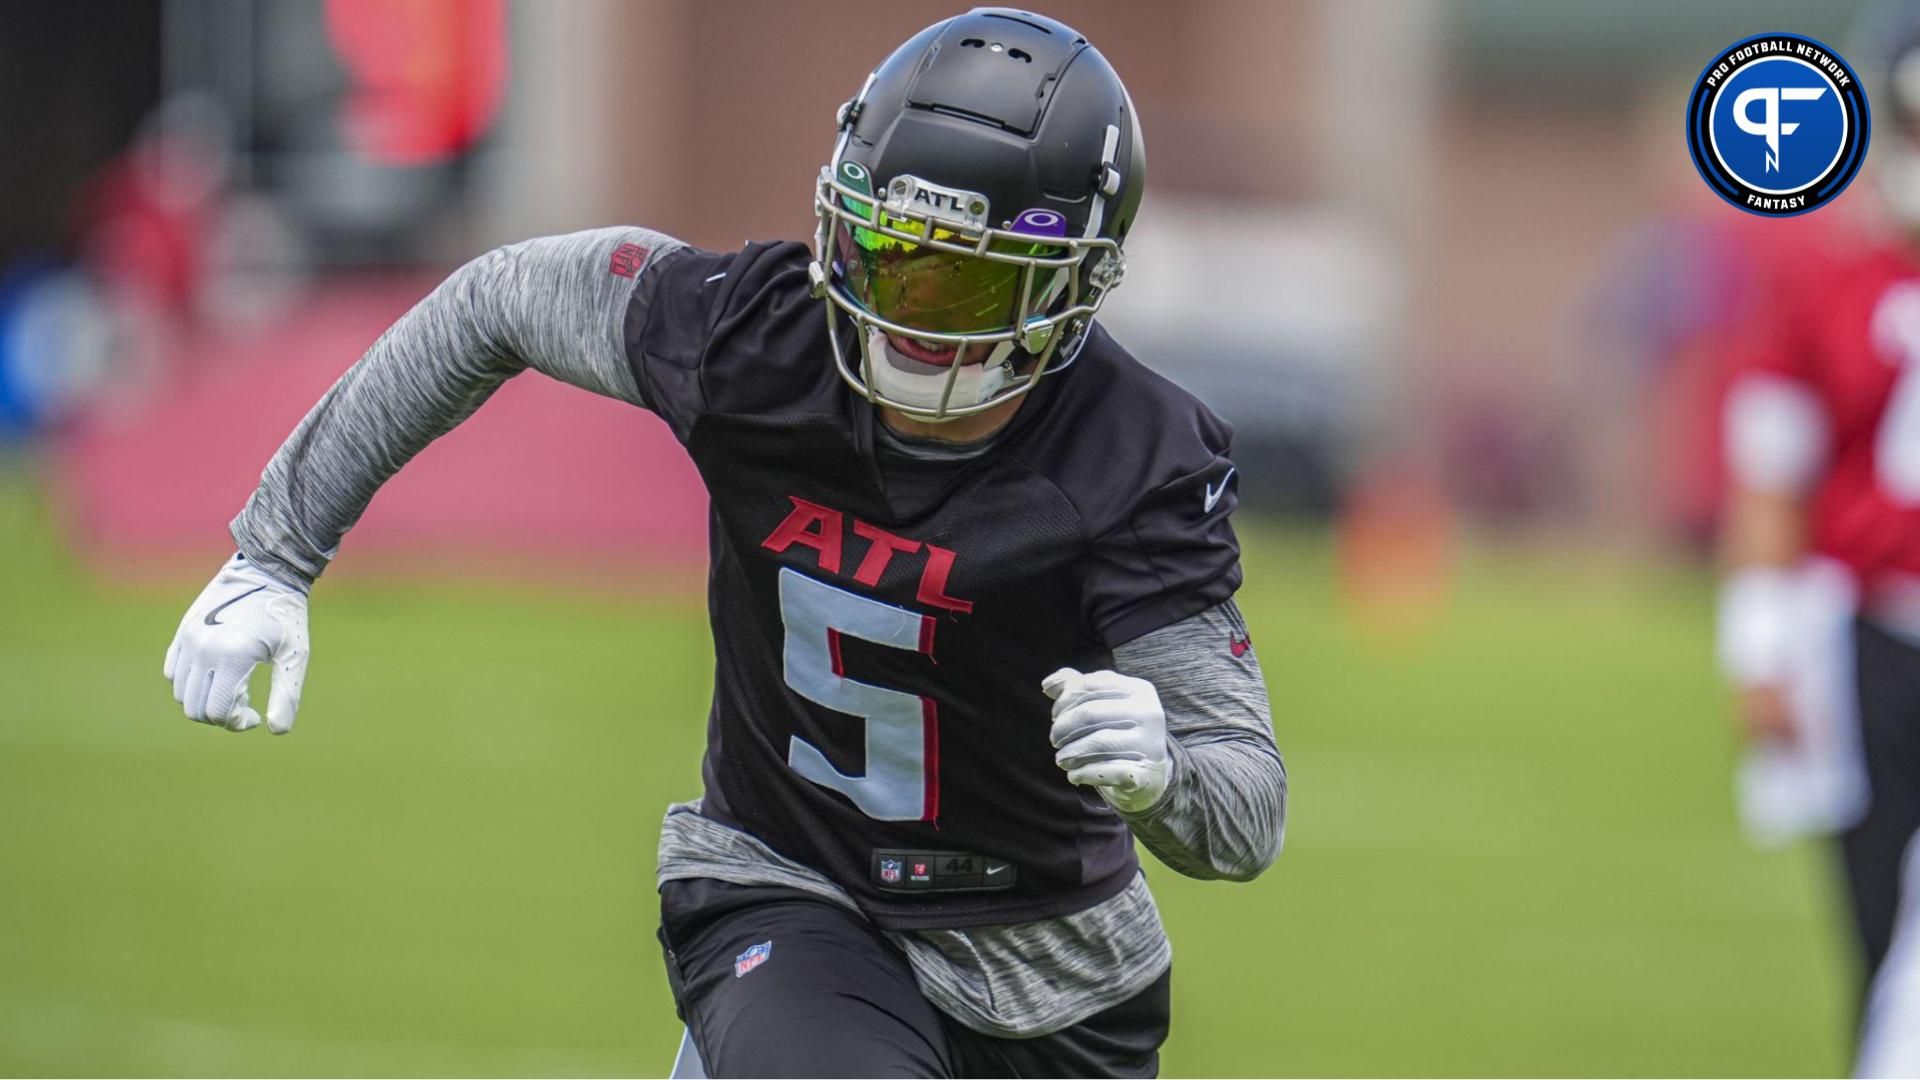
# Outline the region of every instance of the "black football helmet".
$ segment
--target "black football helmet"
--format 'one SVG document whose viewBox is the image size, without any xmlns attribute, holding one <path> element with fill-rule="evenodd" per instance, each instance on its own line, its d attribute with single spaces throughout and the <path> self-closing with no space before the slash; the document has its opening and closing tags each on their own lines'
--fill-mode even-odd
<svg viewBox="0 0 1920 1080">
<path fill-rule="evenodd" d="M 1145 189 L 1145 152 L 1138 116 L 1119 76 L 1085 37 L 1056 20 L 1014 9 L 978 8 L 925 29 L 894 51 L 839 112 L 839 138 L 816 186 L 816 260 L 809 269 L 815 294 L 824 299 L 838 370 L 851 387 L 873 402 L 931 422 L 980 412 L 1030 391 L 1043 376 L 1073 361 L 1096 311 L 1124 274 L 1122 247 Z M 850 326 L 855 339 L 850 348 L 840 335 Z"/>
</svg>

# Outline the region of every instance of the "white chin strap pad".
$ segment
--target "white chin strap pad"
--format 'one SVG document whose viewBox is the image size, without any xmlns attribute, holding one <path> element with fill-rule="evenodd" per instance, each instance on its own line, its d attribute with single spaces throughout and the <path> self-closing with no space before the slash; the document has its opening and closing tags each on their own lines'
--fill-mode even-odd
<svg viewBox="0 0 1920 1080">
<path fill-rule="evenodd" d="M 880 397 L 905 406 L 930 412 L 939 410 L 951 369 L 933 367 L 896 352 L 884 333 L 876 329 L 869 331 L 868 347 L 872 362 L 872 389 Z M 954 376 L 953 391 L 947 403 L 949 408 L 964 408 L 986 402 L 1009 384 L 1006 360 L 1013 347 L 1010 342 L 999 342 L 989 353 L 984 363 L 966 362 Z"/>
</svg>

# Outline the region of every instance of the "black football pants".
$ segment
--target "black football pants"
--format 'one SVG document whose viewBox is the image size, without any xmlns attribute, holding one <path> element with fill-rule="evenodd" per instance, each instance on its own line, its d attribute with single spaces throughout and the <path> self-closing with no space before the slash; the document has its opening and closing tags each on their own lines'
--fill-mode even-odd
<svg viewBox="0 0 1920 1080">
<path fill-rule="evenodd" d="M 800 891 L 697 879 L 663 885 L 661 938 L 676 1002 L 708 1075 L 715 1077 L 1156 1076 L 1159 1047 L 1168 1033 L 1170 971 L 1132 998 L 1062 1031 L 1029 1039 L 996 1038 L 975 1032 L 942 1015 L 919 991 L 906 956 L 858 912 Z"/>
<path fill-rule="evenodd" d="M 1920 649 L 1866 620 L 1856 621 L 1855 648 L 1861 747 L 1872 795 L 1866 816 L 1842 835 L 1841 844 L 1863 963 L 1863 994 L 1887 956 L 1901 902 L 1903 856 L 1920 825 Z"/>
</svg>

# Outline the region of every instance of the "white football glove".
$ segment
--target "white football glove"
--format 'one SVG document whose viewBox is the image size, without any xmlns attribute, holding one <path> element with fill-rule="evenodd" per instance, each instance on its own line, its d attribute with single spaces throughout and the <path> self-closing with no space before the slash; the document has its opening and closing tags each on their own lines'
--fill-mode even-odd
<svg viewBox="0 0 1920 1080">
<path fill-rule="evenodd" d="M 164 674 L 173 684 L 173 695 L 189 719 L 243 732 L 261 724 L 260 714 L 250 706 L 247 683 L 255 664 L 271 660 L 275 665 L 265 723 L 273 734 L 290 732 L 299 704 L 309 651 L 307 596 L 254 567 L 241 554 L 228 561 L 186 612 L 165 657 Z"/>
<path fill-rule="evenodd" d="M 1169 783 L 1170 765 L 1164 711 L 1154 686 L 1148 681 L 1105 670 L 1087 674 L 1064 667 L 1043 680 L 1042 691 L 1054 701 L 1049 741 L 1057 748 L 1056 761 L 1073 784 L 1093 786 L 1110 805 L 1125 812 L 1142 812 L 1158 802 Z"/>
</svg>

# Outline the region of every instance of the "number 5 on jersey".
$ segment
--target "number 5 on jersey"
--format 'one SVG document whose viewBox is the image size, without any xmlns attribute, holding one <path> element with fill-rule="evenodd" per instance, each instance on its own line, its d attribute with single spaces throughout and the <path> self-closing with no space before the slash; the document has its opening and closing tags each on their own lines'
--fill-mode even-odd
<svg viewBox="0 0 1920 1080">
<path fill-rule="evenodd" d="M 938 723 L 936 702 L 930 698 L 847 679 L 841 660 L 841 638 L 847 635 L 880 645 L 932 655 L 935 625 L 932 618 L 819 582 L 793 569 L 782 568 L 778 581 L 784 628 L 784 680 L 797 694 L 822 707 L 863 719 L 866 769 L 864 775 L 847 775 L 834 767 L 821 750 L 798 735 L 791 736 L 787 763 L 804 778 L 845 795 L 868 816 L 882 820 L 934 820 L 938 814 Z"/>
</svg>

